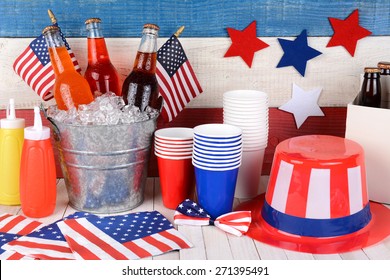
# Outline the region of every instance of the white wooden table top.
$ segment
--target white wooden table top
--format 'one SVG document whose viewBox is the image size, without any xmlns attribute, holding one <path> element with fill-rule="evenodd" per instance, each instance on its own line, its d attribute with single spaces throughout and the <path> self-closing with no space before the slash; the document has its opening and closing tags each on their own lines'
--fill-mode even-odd
<svg viewBox="0 0 390 280">
<path fill-rule="evenodd" d="M 313 254 L 296 252 L 282 249 L 265 244 L 252 239 L 246 236 L 238 237 L 231 235 L 225 233 L 213 226 L 205 226 L 201 227 L 193 226 L 178 226 L 178 230 L 184 234 L 193 244 L 193 248 L 176 251 L 150 258 L 158 260 L 206 260 L 260 260 L 283 260 L 287 259 L 292 260 L 310 260 L 314 259 L 329 260 L 390 260 L 390 236 L 385 239 L 381 242 L 366 248 L 346 253 L 336 254 Z M 145 200 L 140 206 L 127 212 L 148 211 L 157 210 L 172 222 L 174 211 L 163 206 L 158 178 L 148 178 L 145 191 Z M 37 219 L 41 222 L 48 224 L 53 222 L 76 211 L 68 205 L 68 198 L 64 181 L 60 179 L 57 185 L 57 202 L 55 212 L 48 217 Z M 23 214 L 21 210 L 20 206 L 8 206 L 0 205 L 0 213 Z M 241 202 L 236 198 L 235 205 Z"/>
</svg>

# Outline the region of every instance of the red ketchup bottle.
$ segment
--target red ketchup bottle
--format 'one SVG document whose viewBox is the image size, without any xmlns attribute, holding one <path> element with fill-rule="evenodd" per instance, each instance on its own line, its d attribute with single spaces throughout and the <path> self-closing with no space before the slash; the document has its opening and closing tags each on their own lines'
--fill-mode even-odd
<svg viewBox="0 0 390 280">
<path fill-rule="evenodd" d="M 54 156 L 50 136 L 50 129 L 42 125 L 39 107 L 34 107 L 34 126 L 27 127 L 24 131 L 24 142 L 22 151 L 20 173 L 20 187 L 21 205 L 23 213 L 29 217 L 38 218 L 48 216 L 54 212 L 56 201 L 56 173 Z"/>
</svg>

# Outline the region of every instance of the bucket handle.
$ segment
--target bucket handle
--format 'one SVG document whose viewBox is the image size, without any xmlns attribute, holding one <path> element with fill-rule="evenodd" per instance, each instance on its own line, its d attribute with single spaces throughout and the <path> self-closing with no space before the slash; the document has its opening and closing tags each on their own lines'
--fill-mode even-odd
<svg viewBox="0 0 390 280">
<path fill-rule="evenodd" d="M 45 109 L 43 103 L 40 104 L 40 109 L 43 113 L 45 118 L 52 124 L 53 128 L 53 132 L 54 138 L 56 141 L 60 141 L 61 139 L 60 131 L 58 127 L 55 123 L 53 119 L 47 115 L 47 109 Z"/>
</svg>

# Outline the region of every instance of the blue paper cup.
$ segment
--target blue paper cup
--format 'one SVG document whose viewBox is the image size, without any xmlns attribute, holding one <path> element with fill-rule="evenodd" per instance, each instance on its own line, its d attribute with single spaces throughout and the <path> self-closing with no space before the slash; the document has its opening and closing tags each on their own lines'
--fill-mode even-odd
<svg viewBox="0 0 390 280">
<path fill-rule="evenodd" d="M 206 170 L 195 166 L 195 171 L 196 189 L 198 202 L 210 216 L 214 219 L 221 215 L 232 211 L 235 190 L 239 168 L 238 167 L 233 169 L 221 171 L 216 171 Z"/>
</svg>

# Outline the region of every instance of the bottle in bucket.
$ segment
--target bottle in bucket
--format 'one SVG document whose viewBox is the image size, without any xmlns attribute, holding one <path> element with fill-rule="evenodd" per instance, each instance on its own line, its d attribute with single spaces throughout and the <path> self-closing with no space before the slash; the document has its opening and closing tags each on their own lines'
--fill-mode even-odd
<svg viewBox="0 0 390 280">
<path fill-rule="evenodd" d="M 42 125 L 39 107 L 34 107 L 34 126 L 27 127 L 24 131 L 24 143 L 22 151 L 20 174 L 20 191 L 22 211 L 26 216 L 36 218 L 48 216 L 53 213 L 56 202 L 56 175 L 54 155 L 50 137 L 50 129 Z"/>
<path fill-rule="evenodd" d="M 127 78 L 126 78 L 122 87 L 122 95 L 126 104 L 138 106 L 141 111 L 144 111 L 147 106 L 149 106 L 160 111 L 162 104 L 162 96 L 159 96 L 159 90 L 156 75 L 157 45 L 157 40 L 159 27 L 154 24 L 144 24 L 141 42 L 137 53 L 132 71 Z"/>
<path fill-rule="evenodd" d="M 87 31 L 88 61 L 88 65 L 84 76 L 88 82 L 94 95 L 107 93 L 108 92 L 112 92 L 119 96 L 121 95 L 120 78 L 116 69 L 111 62 L 104 37 L 101 28 L 101 19 L 97 18 L 90 18 L 85 21 Z"/>
<path fill-rule="evenodd" d="M 20 186 L 19 182 L 20 170 L 20 163 L 24 137 L 25 120 L 21 118 L 16 118 L 15 111 L 15 106 L 14 99 L 10 99 L 6 114 L 6 118 L 0 120 L 0 204 L 7 205 L 20 205 L 20 194 L 19 190 Z"/>
<path fill-rule="evenodd" d="M 75 107 L 77 108 L 79 104 L 90 104 L 94 99 L 88 83 L 85 78 L 80 75 L 75 69 L 72 61 L 64 42 L 61 37 L 59 28 L 55 26 L 48 26 L 42 32 L 45 38 L 51 62 L 55 75 L 55 82 L 53 88 L 54 95 L 57 105 L 60 110 L 67 110 Z"/>
</svg>

